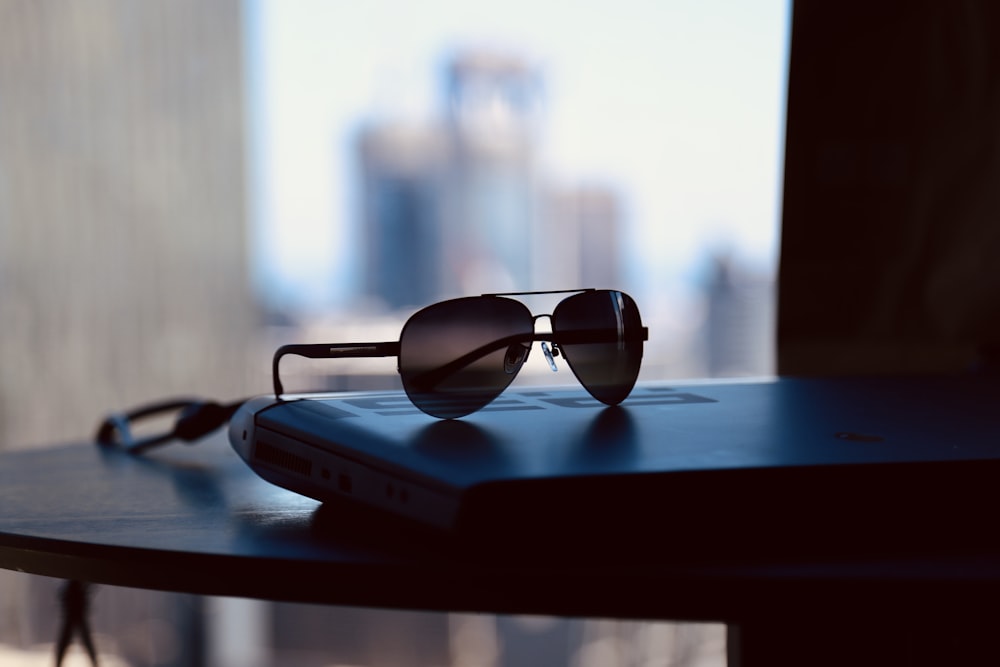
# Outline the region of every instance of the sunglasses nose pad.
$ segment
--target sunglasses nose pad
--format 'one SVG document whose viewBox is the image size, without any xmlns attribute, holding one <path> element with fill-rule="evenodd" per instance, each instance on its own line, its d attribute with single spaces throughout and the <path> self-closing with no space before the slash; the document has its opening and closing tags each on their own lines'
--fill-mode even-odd
<svg viewBox="0 0 1000 667">
<path fill-rule="evenodd" d="M 553 357 L 558 356 L 558 347 L 554 345 L 551 351 L 546 341 L 542 341 L 541 346 L 544 355 L 552 371 L 557 373 L 558 369 Z"/>
<path fill-rule="evenodd" d="M 517 373 L 527 358 L 530 348 L 516 343 L 509 346 L 504 358 L 504 369 L 507 374 L 513 374 Z"/>
</svg>

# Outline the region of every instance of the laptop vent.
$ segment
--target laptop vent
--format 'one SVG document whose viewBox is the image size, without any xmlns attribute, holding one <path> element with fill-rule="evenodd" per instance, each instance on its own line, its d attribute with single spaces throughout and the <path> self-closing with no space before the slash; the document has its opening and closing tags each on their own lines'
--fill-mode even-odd
<svg viewBox="0 0 1000 667">
<path fill-rule="evenodd" d="M 254 451 L 254 458 L 258 461 L 272 465 L 305 476 L 311 476 L 312 462 L 305 458 L 292 454 L 281 449 L 265 443 L 257 442 Z"/>
</svg>

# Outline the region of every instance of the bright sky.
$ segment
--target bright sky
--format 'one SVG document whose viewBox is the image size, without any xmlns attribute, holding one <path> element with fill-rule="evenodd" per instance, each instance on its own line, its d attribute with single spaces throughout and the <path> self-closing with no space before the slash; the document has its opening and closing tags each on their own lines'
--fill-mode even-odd
<svg viewBox="0 0 1000 667">
<path fill-rule="evenodd" d="M 631 275 L 638 292 L 692 278 L 707 248 L 724 241 L 760 267 L 773 268 L 777 253 L 789 17 L 789 0 L 613 0 L 609 2 L 439 0 L 403 1 L 249 0 L 247 4 L 248 121 L 256 282 L 269 302 L 297 306 L 336 306 L 355 290 L 353 272 L 355 175 L 350 148 L 354 132 L 363 120 L 386 115 L 430 116 L 438 111 L 441 67 L 455 46 L 485 43 L 515 48 L 540 63 L 546 82 L 545 164 L 564 181 L 598 179 L 616 184 L 627 200 Z"/>
</svg>

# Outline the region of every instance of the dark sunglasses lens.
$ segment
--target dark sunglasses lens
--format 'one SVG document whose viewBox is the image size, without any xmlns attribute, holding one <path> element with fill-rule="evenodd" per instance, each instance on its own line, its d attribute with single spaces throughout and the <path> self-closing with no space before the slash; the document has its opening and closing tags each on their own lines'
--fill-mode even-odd
<svg viewBox="0 0 1000 667">
<path fill-rule="evenodd" d="M 637 306 L 631 297 L 619 291 L 602 290 L 581 293 L 568 298 L 559 304 L 552 315 L 552 325 L 556 340 L 570 367 L 580 382 L 594 398 L 609 405 L 617 405 L 629 395 L 638 377 L 643 351 L 642 323 Z"/>
<path fill-rule="evenodd" d="M 408 320 L 400 336 L 399 368 L 403 386 L 410 400 L 421 410 L 436 417 L 451 418 L 464 416 L 482 408 L 502 393 L 515 377 L 529 352 L 534 325 L 532 316 L 525 306 L 514 300 L 498 297 L 471 297 L 442 302 L 419 311 Z"/>
</svg>

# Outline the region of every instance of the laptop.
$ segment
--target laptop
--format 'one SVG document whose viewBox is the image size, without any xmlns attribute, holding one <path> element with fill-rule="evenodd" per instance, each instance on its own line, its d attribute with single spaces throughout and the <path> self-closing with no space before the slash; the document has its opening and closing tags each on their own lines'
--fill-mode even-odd
<svg viewBox="0 0 1000 667">
<path fill-rule="evenodd" d="M 230 421 L 231 446 L 265 480 L 335 507 L 352 507 L 388 525 L 418 526 L 432 534 L 498 553 L 542 545 L 564 547 L 578 554 L 635 553 L 686 558 L 787 554 L 871 553 L 907 549 L 949 550 L 992 545 L 1000 475 L 1000 381 L 981 377 L 801 378 L 638 385 L 624 404 L 607 408 L 577 387 L 509 389 L 484 409 L 462 419 L 440 420 L 418 411 L 402 392 L 351 393 L 280 400 L 264 397 L 251 400 Z"/>
</svg>

